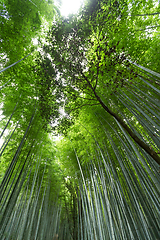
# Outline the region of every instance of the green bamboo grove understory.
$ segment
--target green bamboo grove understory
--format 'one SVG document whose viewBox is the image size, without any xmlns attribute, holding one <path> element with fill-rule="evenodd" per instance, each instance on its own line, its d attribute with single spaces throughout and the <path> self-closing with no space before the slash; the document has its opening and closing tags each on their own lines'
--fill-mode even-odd
<svg viewBox="0 0 160 240">
<path fill-rule="evenodd" d="M 88 0 L 79 12 L 66 18 L 61 17 L 57 6 L 51 1 L 15 1 L 4 0 L 0 5 L 0 26 L 1 38 L 0 89 L 0 152 L 0 240 L 159 240 L 160 231 L 160 82 L 159 61 L 160 57 L 159 46 L 159 26 L 160 7 L 155 0 L 141 1 L 124 1 Z M 33 38 L 39 38 L 39 53 L 31 42 Z M 45 23 L 50 27 L 47 33 L 41 29 Z"/>
<path fill-rule="evenodd" d="M 56 239 L 57 234 L 60 239 L 98 239 L 159 239 L 159 190 L 159 166 L 148 153 L 137 145 L 122 127 L 116 119 L 112 119 L 112 124 L 106 113 L 91 107 L 97 123 L 92 125 L 102 134 L 103 138 L 99 140 L 98 135 L 90 133 L 90 127 L 76 123 L 83 137 L 80 141 L 85 141 L 85 145 L 82 144 L 84 154 L 76 152 L 76 135 L 72 137 L 72 131 L 65 140 L 70 148 L 68 155 L 68 161 L 75 164 L 76 173 L 65 179 L 60 165 L 52 166 L 53 160 L 57 154 L 54 146 L 52 154 L 48 152 L 51 147 L 51 142 L 41 129 L 39 118 L 38 101 L 30 99 L 30 110 L 25 118 L 18 110 L 20 107 L 18 101 L 10 115 L 2 120 L 4 127 L 1 136 L 9 127 L 9 131 L 1 148 L 1 165 L 7 159 L 8 166 L 1 181 L 0 192 L 1 211 L 0 218 L 0 236 L 1 240 L 20 239 Z M 117 100 L 121 102 L 126 115 L 127 111 L 132 113 L 133 122 L 125 117 L 125 121 L 138 137 L 143 141 L 147 141 L 151 148 L 158 152 L 159 147 L 160 127 L 159 123 L 160 118 L 159 85 L 160 81 L 158 77 L 145 70 L 142 74 L 139 81 L 127 86 L 127 91 L 120 91 L 116 94 Z M 66 150 L 62 144 L 58 149 L 60 159 Z M 4 152 L 12 151 L 8 159 Z M 117 112 L 124 118 L 121 107 Z M 95 150 L 91 151 L 90 143 Z"/>
</svg>

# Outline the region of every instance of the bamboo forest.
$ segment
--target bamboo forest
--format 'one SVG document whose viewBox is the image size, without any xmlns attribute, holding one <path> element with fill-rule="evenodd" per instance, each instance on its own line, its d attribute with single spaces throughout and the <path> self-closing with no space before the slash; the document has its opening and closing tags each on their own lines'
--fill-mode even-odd
<svg viewBox="0 0 160 240">
<path fill-rule="evenodd" d="M 0 240 L 160 240 L 160 234 L 160 0 L 84 0 L 77 12 L 63 16 L 60 9 L 62 4 L 61 0 L 0 0 Z"/>
</svg>

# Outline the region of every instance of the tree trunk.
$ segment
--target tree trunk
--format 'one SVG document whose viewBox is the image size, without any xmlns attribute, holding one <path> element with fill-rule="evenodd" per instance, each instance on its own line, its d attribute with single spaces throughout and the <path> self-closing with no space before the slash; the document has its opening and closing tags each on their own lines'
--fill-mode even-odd
<svg viewBox="0 0 160 240">
<path fill-rule="evenodd" d="M 135 142 L 149 154 L 160 166 L 160 158 L 156 152 L 149 146 L 134 134 L 134 133 L 127 125 L 117 114 L 113 112 L 108 108 L 97 94 L 94 90 L 94 93 L 96 98 L 104 109 L 106 111 L 116 119 L 120 124 L 127 132 Z"/>
</svg>

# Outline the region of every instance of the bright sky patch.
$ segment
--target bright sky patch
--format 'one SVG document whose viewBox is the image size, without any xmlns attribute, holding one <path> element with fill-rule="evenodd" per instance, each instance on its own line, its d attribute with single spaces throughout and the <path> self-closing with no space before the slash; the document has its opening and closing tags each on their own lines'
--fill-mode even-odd
<svg viewBox="0 0 160 240">
<path fill-rule="evenodd" d="M 63 16 L 68 16 L 69 14 L 76 13 L 79 9 L 83 1 L 84 0 L 62 0 L 61 13 Z"/>
</svg>

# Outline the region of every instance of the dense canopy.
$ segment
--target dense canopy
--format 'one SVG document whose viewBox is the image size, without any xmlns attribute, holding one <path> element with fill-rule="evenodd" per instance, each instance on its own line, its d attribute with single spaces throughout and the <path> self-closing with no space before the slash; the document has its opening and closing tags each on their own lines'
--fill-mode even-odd
<svg viewBox="0 0 160 240">
<path fill-rule="evenodd" d="M 31 1 L 3 0 L 0 4 L 0 54 L 1 58 L 0 67 L 1 81 L 0 90 L 1 110 L 0 125 L 0 239 L 15 240 L 94 240 L 117 240 L 122 239 L 154 240 L 159 238 L 160 205 L 159 201 L 160 189 L 160 74 L 159 68 L 160 50 L 159 36 L 160 30 L 160 4 L 154 0 L 143 1 L 87 0 L 77 14 L 71 14 L 66 17 L 61 16 L 59 9 L 60 3 L 49 1 Z"/>
</svg>

